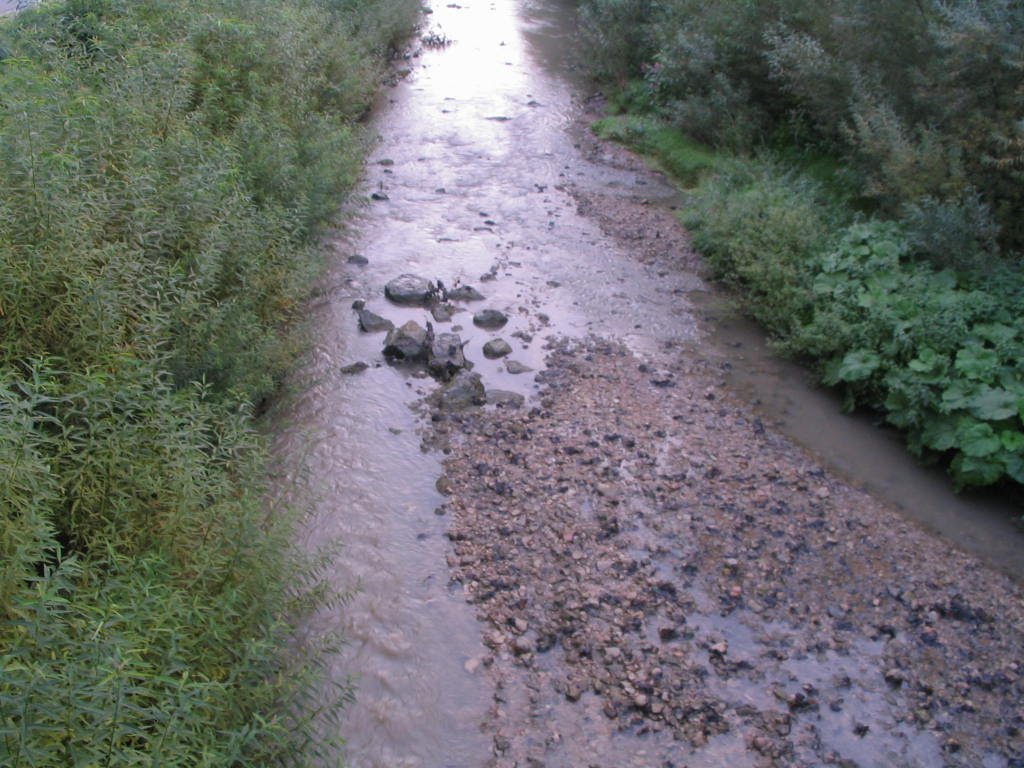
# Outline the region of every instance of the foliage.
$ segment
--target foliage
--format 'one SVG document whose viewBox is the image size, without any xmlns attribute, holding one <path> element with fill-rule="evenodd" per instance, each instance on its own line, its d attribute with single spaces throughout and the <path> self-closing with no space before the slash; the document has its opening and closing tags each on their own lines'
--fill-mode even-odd
<svg viewBox="0 0 1024 768">
<path fill-rule="evenodd" d="M 287 648 L 294 620 L 320 596 L 316 565 L 291 547 L 292 513 L 266 502 L 262 442 L 254 427 L 252 404 L 271 393 L 297 350 L 292 321 L 319 260 L 315 240 L 358 173 L 365 142 L 358 122 L 369 107 L 390 47 L 411 28 L 419 8 L 406 0 L 298 0 L 287 5 L 266 0 L 68 0 L 39 5 L 0 24 L 0 346 L 0 763 L 7 765 L 208 765 L 301 763 L 325 746 L 315 719 L 337 703 L 315 698 L 318 649 Z"/>
<path fill-rule="evenodd" d="M 648 85 L 648 107 L 698 141 L 744 153 L 781 136 L 843 157 L 857 173 L 878 210 L 889 215 L 930 200 L 951 209 L 977 199 L 990 210 L 1004 258 L 1011 261 L 1024 243 L 1022 158 L 1024 6 L 1011 0 L 982 0 L 966 3 L 927 0 L 911 3 L 888 0 L 776 0 L 760 3 L 735 0 L 713 4 L 694 0 L 647 0 L 639 10 L 639 0 L 582 0 L 582 21 L 596 74 L 622 84 L 641 77 Z"/>
<path fill-rule="evenodd" d="M 1024 91 L 1024 6 L 1010 0 L 980 0 L 968 3 L 847 0 L 704 3 L 697 0 L 647 0 L 640 14 L 635 0 L 581 0 L 582 20 L 594 72 L 617 88 L 609 103 L 628 114 L 599 121 L 594 130 L 648 154 L 693 192 L 683 218 L 715 274 L 743 294 L 745 309 L 768 328 L 782 348 L 816 365 L 826 383 L 843 387 L 849 404 L 876 408 L 905 433 L 914 452 L 947 460 L 957 485 L 988 485 L 1007 479 L 1024 484 L 1024 325 L 1024 282 L 1019 259 L 1024 236 Z"/>
<path fill-rule="evenodd" d="M 844 387 L 848 407 L 865 406 L 884 412 L 888 421 L 907 433 L 909 447 L 917 454 L 940 457 L 948 462 L 957 486 L 988 485 L 1007 479 L 1024 484 L 1024 342 L 1020 321 L 1024 308 L 1024 276 L 1008 266 L 983 274 L 940 269 L 913 256 L 905 229 L 892 222 L 853 223 L 831 234 L 837 220 L 823 217 L 828 208 L 814 184 L 766 164 L 738 161 L 738 169 L 709 180 L 697 190 L 684 218 L 694 230 L 694 241 L 720 276 L 743 293 L 746 310 L 774 332 L 782 349 L 814 363 L 826 384 Z"/>
<path fill-rule="evenodd" d="M 827 245 L 839 214 L 829 208 L 823 188 L 806 177 L 786 170 L 770 160 L 756 161 L 734 161 L 700 187 L 684 213 L 684 222 L 694 230 L 694 245 L 705 255 L 715 274 L 747 294 L 749 311 L 777 335 L 790 334 L 810 313 L 809 289 L 812 276 L 806 269 L 806 263 Z"/>
</svg>

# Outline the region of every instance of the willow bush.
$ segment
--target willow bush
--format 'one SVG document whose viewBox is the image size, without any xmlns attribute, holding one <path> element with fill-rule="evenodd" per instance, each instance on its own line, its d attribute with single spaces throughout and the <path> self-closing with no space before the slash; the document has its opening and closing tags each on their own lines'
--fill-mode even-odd
<svg viewBox="0 0 1024 768">
<path fill-rule="evenodd" d="M 366 144 L 361 128 L 390 52 L 417 20 L 418 5 L 407 0 L 64 0 L 46 2 L 0 24 L 0 483 L 0 764 L 20 766 L 83 765 L 262 765 L 303 763 L 328 746 L 316 721 L 340 701 L 319 698 L 317 650 L 295 645 L 293 623 L 323 596 L 316 563 L 292 547 L 293 513 L 267 506 L 263 442 L 254 428 L 254 405 L 271 393 L 297 350 L 292 321 L 318 265 L 317 238 L 357 176 Z"/>
<path fill-rule="evenodd" d="M 941 0 L 775 0 L 771 2 L 678 0 L 581 0 L 584 35 L 593 50 L 587 59 L 600 77 L 621 84 L 634 80 L 647 92 L 642 102 L 692 137 L 718 147 L 745 153 L 764 145 L 810 147 L 840 156 L 878 209 L 890 217 L 930 199 L 952 209 L 979 199 L 987 207 L 982 229 L 998 224 L 1003 257 L 1014 261 L 1024 245 L 1024 222 L 1019 214 L 1024 200 L 1024 91 L 1020 86 L 1024 55 L 1024 6 L 1012 0 L 981 0 L 952 3 Z"/>
</svg>

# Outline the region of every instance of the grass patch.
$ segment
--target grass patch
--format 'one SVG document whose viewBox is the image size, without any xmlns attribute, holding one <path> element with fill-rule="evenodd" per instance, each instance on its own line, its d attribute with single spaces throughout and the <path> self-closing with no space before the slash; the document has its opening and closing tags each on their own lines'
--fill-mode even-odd
<svg viewBox="0 0 1024 768">
<path fill-rule="evenodd" d="M 705 146 L 690 140 L 683 134 L 653 117 L 629 115 L 616 115 L 600 119 L 592 125 L 592 131 L 601 138 L 616 141 L 632 148 L 650 158 L 656 166 L 676 179 L 685 188 L 694 188 L 705 176 L 718 168 L 723 160 L 722 155 Z"/>
</svg>

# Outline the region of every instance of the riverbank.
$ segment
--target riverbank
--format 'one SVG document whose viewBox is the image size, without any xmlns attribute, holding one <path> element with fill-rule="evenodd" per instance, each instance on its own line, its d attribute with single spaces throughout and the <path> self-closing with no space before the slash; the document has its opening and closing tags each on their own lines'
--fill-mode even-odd
<svg viewBox="0 0 1024 768">
<path fill-rule="evenodd" d="M 320 239 L 360 172 L 368 142 L 360 123 L 374 98 L 394 47 L 419 19 L 417 4 L 394 0 L 358 4 L 193 2 L 114 3 L 90 0 L 33 7 L 0 22 L 0 174 L 5 192 L 0 204 L 0 605 L 0 764 L 308 764 L 337 735 L 319 728 L 317 718 L 333 716 L 350 692 L 338 688 L 328 702 L 315 701 L 327 639 L 295 649 L 294 625 L 329 598 L 316 555 L 299 550 L 294 539 L 298 513 L 268 497 L 266 441 L 256 430 L 255 411 L 276 389 L 302 347 L 299 307 L 321 267 Z"/>
</svg>

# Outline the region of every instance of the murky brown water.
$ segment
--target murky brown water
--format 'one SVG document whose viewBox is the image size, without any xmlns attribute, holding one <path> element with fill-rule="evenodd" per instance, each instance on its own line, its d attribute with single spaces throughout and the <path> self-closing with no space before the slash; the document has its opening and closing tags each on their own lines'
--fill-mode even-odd
<svg viewBox="0 0 1024 768">
<path fill-rule="evenodd" d="M 382 296 L 386 280 L 405 272 L 475 285 L 489 298 L 479 306 L 502 309 L 512 318 L 501 334 L 516 350 L 510 358 L 540 370 L 545 337 L 593 332 L 625 338 L 640 354 L 668 340 L 687 343 L 698 338 L 697 309 L 679 295 L 704 288 L 696 275 L 661 275 L 624 254 L 593 222 L 580 216 L 565 184 L 631 195 L 640 187 L 653 202 L 674 200 L 674 191 L 631 173 L 588 162 L 573 144 L 571 128 L 576 111 L 565 63 L 573 27 L 572 0 L 465 0 L 453 4 L 435 3 L 425 26 L 452 41 L 446 48 L 425 49 L 413 62 L 411 74 L 389 93 L 373 122 L 380 134 L 363 187 L 367 200 L 348 236 L 337 241 L 337 257 L 309 311 L 317 342 L 306 367 L 295 377 L 295 393 L 273 415 L 281 466 L 315 501 L 306 536 L 311 547 L 337 538 L 345 546 L 330 575 L 336 584 L 356 594 L 338 613 L 321 616 L 313 633 L 340 626 L 351 642 L 333 666 L 338 680 L 353 676 L 359 696 L 342 725 L 349 762 L 358 768 L 480 766 L 490 757 L 490 739 L 478 731 L 491 696 L 472 663 L 484 653 L 472 608 L 447 585 L 445 521 L 433 513 L 442 500 L 433 487 L 440 470 L 437 457 L 422 453 L 410 404 L 435 385 L 382 363 L 382 335 L 359 333 L 351 303 L 356 299 L 396 322 L 428 320 L 425 311 L 391 306 Z M 804 425 L 814 391 L 798 377 L 773 374 L 742 379 L 752 398 L 768 401 L 777 394 L 788 410 L 776 419 L 784 430 Z M 875 480 L 876 466 L 865 462 L 890 443 L 883 437 L 871 440 L 832 411 L 825 444 L 807 443 L 827 456 L 831 444 L 856 445 L 850 458 L 835 461 L 848 476 Z M 502 361 L 485 360 L 480 346 L 493 335 L 474 328 L 467 313 L 453 320 L 467 344 L 466 353 L 488 386 L 531 394 L 533 374 L 510 375 Z M 1009 539 L 1004 518 L 993 534 L 979 534 L 975 523 L 957 523 L 967 545 L 1004 554 L 1020 574 L 1020 539 Z M 928 509 L 959 503 L 929 475 Z M 917 470 L 902 466 L 886 475 L 883 489 L 903 485 Z M 752 342 L 743 348 L 744 365 L 760 371 L 763 355 Z M 717 330 L 710 337 L 721 353 L 735 351 L 733 338 Z M 724 740 L 719 755 L 739 759 L 743 745 Z M 371 367 L 359 375 L 343 375 L 341 367 L 361 360 Z M 602 745 L 606 760 L 609 749 L 629 754 L 629 745 Z M 369 260 L 364 267 L 346 262 L 355 253 Z M 369 202 L 371 191 L 388 199 Z"/>
</svg>

